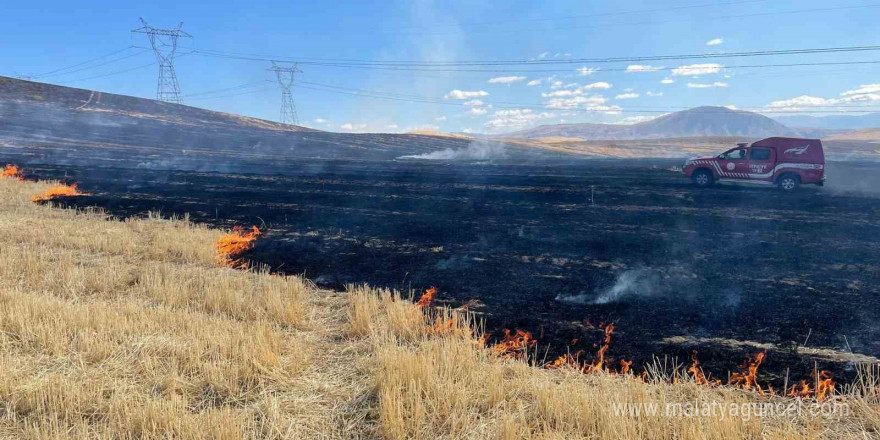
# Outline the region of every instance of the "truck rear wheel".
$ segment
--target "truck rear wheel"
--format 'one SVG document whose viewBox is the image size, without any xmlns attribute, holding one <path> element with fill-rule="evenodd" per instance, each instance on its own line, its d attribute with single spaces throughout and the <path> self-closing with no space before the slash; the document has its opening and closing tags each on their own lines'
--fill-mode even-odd
<svg viewBox="0 0 880 440">
<path fill-rule="evenodd" d="M 695 186 L 703 188 L 712 186 L 714 183 L 714 178 L 711 172 L 705 169 L 701 169 L 694 172 L 692 179 Z"/>
<path fill-rule="evenodd" d="M 784 174 L 777 179 L 777 184 L 780 190 L 787 193 L 791 193 L 796 191 L 800 185 L 800 177 L 795 174 Z"/>
</svg>

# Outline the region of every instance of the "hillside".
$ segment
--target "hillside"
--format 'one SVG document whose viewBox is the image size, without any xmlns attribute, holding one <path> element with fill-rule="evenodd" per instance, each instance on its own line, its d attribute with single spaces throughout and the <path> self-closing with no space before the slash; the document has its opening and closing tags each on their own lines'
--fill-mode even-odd
<svg viewBox="0 0 880 440">
<path fill-rule="evenodd" d="M 834 115 L 822 116 L 802 115 L 780 116 L 774 117 L 775 120 L 790 127 L 805 127 L 825 129 L 846 130 L 855 130 L 876 127 L 880 127 L 880 112 L 861 115 Z"/>
<path fill-rule="evenodd" d="M 869 128 L 866 129 L 830 135 L 826 139 L 830 141 L 860 141 L 869 142 L 877 144 L 880 143 L 880 128 Z"/>
<path fill-rule="evenodd" d="M 358 134 L 325 132 L 263 120 L 152 100 L 0 77 L 0 155 L 22 157 L 28 162 L 80 163 L 93 162 L 163 169 L 238 170 L 265 171 L 267 165 L 301 158 L 357 160 L 387 160 L 405 156 L 416 156 L 439 151 L 467 150 L 472 139 L 454 136 L 438 136 L 415 134 Z M 505 149 L 504 157 L 512 160 L 542 157 L 547 154 L 537 149 L 512 147 Z"/>
<path fill-rule="evenodd" d="M 544 125 L 536 128 L 509 133 L 498 137 L 531 139 L 550 137 L 560 137 L 579 138 L 587 140 L 624 140 L 732 136 L 754 138 L 774 136 L 798 136 L 797 132 L 765 116 L 755 113 L 729 109 L 725 107 L 711 107 L 705 106 L 668 114 L 652 120 L 630 125 L 600 124 L 583 123 L 579 124 Z"/>
</svg>

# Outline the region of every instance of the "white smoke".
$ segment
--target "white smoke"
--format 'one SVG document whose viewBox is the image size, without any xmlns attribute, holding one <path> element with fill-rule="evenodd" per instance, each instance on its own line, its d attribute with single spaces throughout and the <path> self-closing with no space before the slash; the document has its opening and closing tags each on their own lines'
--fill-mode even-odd
<svg viewBox="0 0 880 440">
<path fill-rule="evenodd" d="M 655 294 L 661 281 L 661 277 L 657 272 L 646 269 L 634 269 L 626 271 L 619 275 L 614 284 L 594 299 L 593 303 L 598 304 L 605 304 L 618 301 L 620 298 L 633 295 L 638 296 L 649 296 Z"/>
<path fill-rule="evenodd" d="M 555 300 L 561 302 L 571 304 L 589 304 L 593 303 L 595 296 L 591 294 L 582 293 L 577 295 L 566 295 L 560 294 L 555 297 Z"/>
<path fill-rule="evenodd" d="M 576 295 L 558 295 L 555 299 L 558 301 L 571 304 L 605 304 L 615 302 L 624 297 L 633 295 L 642 296 L 649 296 L 656 293 L 661 280 L 660 274 L 655 271 L 647 269 L 632 269 L 624 272 L 618 276 L 613 285 L 602 291 L 598 294 L 583 293 Z"/>
<path fill-rule="evenodd" d="M 645 297 L 668 294 L 672 292 L 686 292 L 695 281 L 697 276 L 692 272 L 680 266 L 674 266 L 661 269 L 639 268 L 628 270 L 618 275 L 613 285 L 596 293 L 589 293 L 583 292 L 576 295 L 557 295 L 556 301 L 572 304 L 606 304 L 620 301 L 630 297 Z"/>
<path fill-rule="evenodd" d="M 504 144 L 481 141 L 473 141 L 466 148 L 456 149 L 447 148 L 443 150 L 417 155 L 408 155 L 399 157 L 399 159 L 438 160 L 486 160 L 506 158 L 507 154 L 506 149 Z"/>
</svg>

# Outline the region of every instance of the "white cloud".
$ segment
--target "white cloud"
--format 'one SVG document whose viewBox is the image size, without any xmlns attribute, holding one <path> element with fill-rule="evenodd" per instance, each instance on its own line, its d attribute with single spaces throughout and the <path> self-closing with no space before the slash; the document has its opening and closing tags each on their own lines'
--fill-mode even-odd
<svg viewBox="0 0 880 440">
<path fill-rule="evenodd" d="M 562 90 L 558 90 L 547 93 L 542 93 L 541 96 L 546 98 L 547 97 L 558 97 L 573 96 L 582 95 L 584 91 L 577 89 L 579 90 L 572 90 L 564 89 Z"/>
<path fill-rule="evenodd" d="M 588 107 L 596 107 L 601 106 L 607 102 L 606 98 L 600 95 L 593 95 L 589 97 L 581 96 L 577 96 L 570 98 L 562 98 L 552 99 L 547 102 L 547 108 L 552 109 L 571 109 L 580 108 L 581 106 Z"/>
<path fill-rule="evenodd" d="M 563 98 L 555 98 L 547 101 L 546 106 L 549 109 L 556 109 L 560 110 L 571 109 L 581 109 L 591 111 L 602 112 L 608 114 L 620 114 L 622 109 L 616 105 L 606 105 L 607 99 L 599 94 L 590 96 L 578 96 Z"/>
<path fill-rule="evenodd" d="M 767 107 L 775 109 L 788 108 L 796 108 L 818 106 L 824 106 L 831 105 L 834 101 L 823 98 L 806 95 L 802 95 L 794 98 L 774 101 L 767 105 Z"/>
<path fill-rule="evenodd" d="M 706 43 L 707 46 L 712 46 L 719 45 L 723 43 L 723 39 L 721 38 L 717 38 L 710 40 L 707 42 Z"/>
<path fill-rule="evenodd" d="M 716 63 L 701 63 L 699 64 L 695 64 L 676 67 L 672 71 L 672 75 L 687 75 L 692 76 L 709 74 L 713 74 L 718 72 L 724 67 L 720 64 Z"/>
<path fill-rule="evenodd" d="M 653 119 L 656 117 L 654 116 L 638 115 L 640 116 L 630 116 L 622 119 L 616 123 L 621 124 L 628 125 L 635 124 L 648 121 Z"/>
<path fill-rule="evenodd" d="M 329 122 L 325 119 L 321 118 L 318 118 L 314 119 L 314 122 L 320 124 L 326 123 Z"/>
<path fill-rule="evenodd" d="M 656 92 L 648 91 L 647 93 L 646 91 L 646 96 L 653 97 L 658 97 L 663 96 L 663 92 Z"/>
<path fill-rule="evenodd" d="M 390 129 L 395 130 L 393 129 L 397 129 L 400 127 L 396 124 L 390 124 L 386 126 L 386 129 Z"/>
<path fill-rule="evenodd" d="M 564 82 L 562 81 L 557 81 L 559 80 L 555 81 L 551 84 L 551 89 L 556 89 L 561 88 L 564 86 Z"/>
<path fill-rule="evenodd" d="M 431 124 L 420 124 L 422 125 L 417 125 L 408 127 L 406 131 L 437 131 L 441 128 L 439 126 Z"/>
<path fill-rule="evenodd" d="M 543 59 L 547 57 L 547 56 L 551 54 L 548 52 L 543 52 L 536 57 L 539 59 Z"/>
<path fill-rule="evenodd" d="M 543 112 L 537 113 L 530 109 L 511 109 L 509 110 L 498 110 L 493 113 L 493 118 L 485 123 L 485 127 L 494 130 L 504 130 L 522 128 L 536 123 L 540 121 L 555 117 L 553 113 L 547 112 Z"/>
<path fill-rule="evenodd" d="M 855 102 L 862 103 L 871 103 L 880 102 L 880 84 L 870 84 L 866 85 L 862 85 L 855 89 L 844 91 L 836 98 L 827 98 L 805 95 L 783 100 L 778 100 L 770 103 L 765 107 L 770 111 L 797 111 L 809 108 L 819 108 L 831 110 L 838 106 Z"/>
<path fill-rule="evenodd" d="M 641 72 L 653 72 L 658 71 L 663 69 L 664 67 L 660 66 L 642 65 L 629 65 L 625 71 L 626 73 Z"/>
<path fill-rule="evenodd" d="M 487 82 L 494 84 L 509 84 L 522 81 L 527 78 L 523 76 L 504 76 L 502 77 L 498 77 L 490 78 Z"/>
<path fill-rule="evenodd" d="M 469 106 L 476 107 L 481 106 L 485 103 L 481 100 L 475 99 L 474 100 L 470 100 L 463 103 L 464 106 Z"/>
<path fill-rule="evenodd" d="M 671 84 L 675 83 L 675 80 L 667 77 L 662 80 L 661 79 L 661 84 Z"/>
<path fill-rule="evenodd" d="M 359 131 L 363 130 L 367 128 L 367 124 L 361 124 L 345 123 L 340 126 L 341 130 L 352 131 Z"/>
<path fill-rule="evenodd" d="M 449 99 L 457 99 L 461 100 L 487 96 L 490 94 L 488 92 L 480 90 L 481 91 L 464 91 L 457 89 L 455 89 L 444 95 L 444 98 Z"/>
<path fill-rule="evenodd" d="M 859 88 L 841 93 L 841 96 L 846 96 L 867 95 L 880 93 L 880 84 L 871 84 L 869 85 L 861 85 Z"/>
<path fill-rule="evenodd" d="M 474 107 L 470 108 L 467 112 L 467 114 L 473 117 L 478 116 L 485 115 L 487 112 L 486 108 Z"/>
<path fill-rule="evenodd" d="M 436 117 L 434 120 L 438 122 L 445 121 L 447 120 L 447 118 L 444 114 L 444 116 Z"/>
<path fill-rule="evenodd" d="M 687 83 L 688 88 L 702 89 L 709 88 L 726 88 L 729 84 L 722 82 L 716 82 L 712 83 Z"/>
<path fill-rule="evenodd" d="M 539 78 L 539 79 L 532 80 L 527 83 L 528 86 L 536 86 L 541 84 L 542 83 L 542 79 Z"/>
<path fill-rule="evenodd" d="M 605 82 L 597 82 L 589 84 L 588 84 L 582 87 L 584 89 L 608 89 L 612 87 L 613 86 L 609 83 Z"/>
<path fill-rule="evenodd" d="M 586 90 L 601 89 L 608 89 L 612 87 L 611 83 L 603 82 L 598 82 L 577 87 L 577 83 L 573 83 L 558 87 L 556 87 L 557 90 L 547 93 L 542 93 L 542 97 L 548 98 L 578 96 L 584 95 Z M 572 87 L 576 87 L 578 88 L 570 88 Z"/>
<path fill-rule="evenodd" d="M 594 73 L 599 70 L 598 68 L 590 67 L 582 67 L 576 70 L 580 76 L 588 76 Z"/>
<path fill-rule="evenodd" d="M 640 95 L 637 93 L 633 93 L 628 93 L 620 94 L 616 96 L 615 95 L 615 99 L 621 100 L 628 99 L 634 99 L 639 97 Z"/>
</svg>

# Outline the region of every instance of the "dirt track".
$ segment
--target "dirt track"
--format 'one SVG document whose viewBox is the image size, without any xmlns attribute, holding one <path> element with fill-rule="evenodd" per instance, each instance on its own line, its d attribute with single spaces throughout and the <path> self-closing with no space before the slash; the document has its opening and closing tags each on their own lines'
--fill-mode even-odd
<svg viewBox="0 0 880 440">
<path fill-rule="evenodd" d="M 679 161 L 594 161 L 566 167 L 428 164 L 392 162 L 302 162 L 277 170 L 284 175 L 246 175 L 138 170 L 28 167 L 41 177 L 68 177 L 96 195 L 74 201 L 81 205 L 99 205 L 123 217 L 160 209 L 164 214 L 189 213 L 194 219 L 221 225 L 263 225 L 268 233 L 251 257 L 287 273 L 303 273 L 320 283 L 334 287 L 361 282 L 400 288 L 440 287 L 440 301 L 457 307 L 469 302 L 472 310 L 485 314 L 489 331 L 519 327 L 541 336 L 542 356 L 583 349 L 591 353 L 602 332 L 591 325 L 613 321 L 617 329 L 608 355 L 647 362 L 652 354 L 677 356 L 683 362 L 695 347 L 706 370 L 723 377 L 747 355 L 769 347 L 762 377 L 779 381 L 788 367 L 793 378 L 805 378 L 815 363 L 851 378 L 851 351 L 880 357 L 880 328 L 874 323 L 880 309 L 880 198 L 811 187 L 789 197 L 767 188 L 723 186 L 701 192 L 668 168 Z M 837 165 L 837 176 L 853 175 L 852 165 Z M 858 171 L 878 174 L 879 166 L 863 164 Z"/>
</svg>

